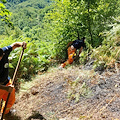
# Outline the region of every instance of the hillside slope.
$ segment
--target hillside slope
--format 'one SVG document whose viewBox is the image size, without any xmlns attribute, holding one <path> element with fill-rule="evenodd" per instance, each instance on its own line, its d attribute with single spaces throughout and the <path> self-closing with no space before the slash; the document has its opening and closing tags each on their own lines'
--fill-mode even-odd
<svg viewBox="0 0 120 120">
<path fill-rule="evenodd" d="M 94 120 L 120 120 L 120 80 L 119 67 L 118 63 L 116 69 L 113 69 L 104 71 L 100 74 L 91 69 L 93 68 L 88 63 L 85 67 L 75 66 L 74 65 L 62 70 L 58 70 L 57 68 L 51 68 L 48 72 L 41 75 L 37 76 L 37 78 L 34 78 L 33 82 L 26 83 L 22 85 L 20 93 L 16 95 L 16 102 L 13 107 L 14 113 L 16 120 L 43 120 L 42 116 L 47 120 L 89 120 L 87 119 Z"/>
</svg>

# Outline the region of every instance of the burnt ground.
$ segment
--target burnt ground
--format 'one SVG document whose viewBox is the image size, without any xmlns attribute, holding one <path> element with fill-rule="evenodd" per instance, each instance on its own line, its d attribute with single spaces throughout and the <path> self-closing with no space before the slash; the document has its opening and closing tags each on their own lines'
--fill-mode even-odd
<svg viewBox="0 0 120 120">
<path fill-rule="evenodd" d="M 103 71 L 94 71 L 89 63 L 86 66 L 82 67 L 83 66 L 78 66 L 72 65 L 62 70 L 60 70 L 57 68 L 50 68 L 46 73 L 39 75 L 35 78 L 34 78 L 32 82 L 22 84 L 20 93 L 16 95 L 16 101 L 12 109 L 14 112 L 13 114 L 15 115 L 14 120 L 69 120 L 120 120 L 120 80 L 119 65 L 112 69 L 107 69 Z"/>
</svg>

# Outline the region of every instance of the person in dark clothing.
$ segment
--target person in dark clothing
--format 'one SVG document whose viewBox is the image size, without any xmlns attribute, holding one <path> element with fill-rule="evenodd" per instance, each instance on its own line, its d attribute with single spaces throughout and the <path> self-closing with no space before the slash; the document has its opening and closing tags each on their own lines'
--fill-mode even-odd
<svg viewBox="0 0 120 120">
<path fill-rule="evenodd" d="M 66 65 L 71 64 L 72 64 L 76 57 L 78 56 L 78 58 L 80 54 L 85 46 L 85 37 L 84 37 L 80 40 L 78 39 L 74 41 L 69 42 L 67 46 L 68 48 L 68 60 L 61 64 L 62 65 L 58 68 L 64 68 Z M 79 49 L 79 51 L 78 55 L 77 55 L 76 51 L 77 53 L 77 49 Z"/>
<path fill-rule="evenodd" d="M 9 70 L 9 66 L 8 57 L 11 51 L 18 47 L 24 47 L 22 48 L 26 49 L 26 44 L 27 46 L 26 42 L 16 42 L 11 45 L 1 48 L 0 49 L 0 101 L 2 98 L 5 102 L 6 100 L 9 92 L 10 93 L 11 93 L 9 98 L 5 113 L 5 114 L 9 113 L 10 109 L 14 103 L 15 101 L 15 89 L 13 85 L 11 84 L 11 80 L 8 76 Z M 1 114 L 3 112 L 4 106 L 3 106 L 1 110 Z"/>
</svg>

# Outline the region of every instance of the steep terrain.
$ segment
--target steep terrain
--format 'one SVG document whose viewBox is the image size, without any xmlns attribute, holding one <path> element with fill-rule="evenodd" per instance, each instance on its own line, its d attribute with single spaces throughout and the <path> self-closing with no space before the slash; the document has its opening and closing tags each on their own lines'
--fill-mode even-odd
<svg viewBox="0 0 120 120">
<path fill-rule="evenodd" d="M 116 68 L 117 69 L 111 69 L 103 71 L 102 72 L 98 71 L 95 72 L 92 68 L 90 64 L 87 64 L 87 65 L 83 67 L 77 66 L 72 65 L 62 70 L 60 70 L 56 68 L 52 68 L 45 73 L 37 76 L 37 77 L 33 79 L 33 82 L 25 83 L 21 85 L 21 89 L 20 93 L 16 95 L 16 102 L 12 108 L 13 110 L 14 116 L 15 114 L 14 119 L 19 120 L 43 120 L 44 117 L 47 120 L 120 120 L 120 81 L 119 66 L 117 63 Z"/>
</svg>

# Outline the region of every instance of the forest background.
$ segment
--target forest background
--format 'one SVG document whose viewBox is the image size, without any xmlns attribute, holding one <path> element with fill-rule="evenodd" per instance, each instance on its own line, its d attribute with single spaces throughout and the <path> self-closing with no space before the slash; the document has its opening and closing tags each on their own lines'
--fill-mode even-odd
<svg viewBox="0 0 120 120">
<path fill-rule="evenodd" d="M 20 82 L 25 80 L 26 81 L 31 80 L 31 77 L 41 72 L 45 71 L 52 66 L 56 66 L 67 59 L 67 46 L 68 42 L 72 41 L 78 38 L 78 36 L 81 38 L 85 36 L 86 38 L 86 49 L 80 54 L 79 64 L 84 64 L 88 61 L 92 59 L 94 60 L 94 68 L 102 67 L 102 69 L 115 67 L 115 62 L 118 62 L 120 60 L 119 56 L 120 56 L 120 12 L 120 0 L 60 0 L 26 0 L 1 0 L 0 7 L 0 15 L 1 19 L 0 24 L 0 48 L 11 44 L 17 41 L 27 41 L 27 48 L 25 51 L 21 64 L 17 78 Z M 17 64 L 18 59 L 20 55 L 21 48 L 13 50 L 9 58 L 10 64 L 10 76 L 12 76 L 14 71 Z"/>
</svg>

